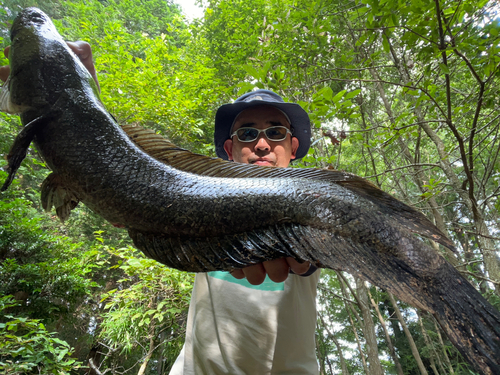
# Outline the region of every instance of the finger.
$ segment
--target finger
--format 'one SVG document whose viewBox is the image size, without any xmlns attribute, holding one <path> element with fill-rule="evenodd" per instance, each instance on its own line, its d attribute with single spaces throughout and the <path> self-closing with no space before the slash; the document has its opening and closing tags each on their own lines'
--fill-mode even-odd
<svg viewBox="0 0 500 375">
<path fill-rule="evenodd" d="M 263 266 L 270 279 L 275 282 L 282 282 L 286 280 L 288 276 L 290 268 L 285 258 L 280 258 L 271 261 L 267 261 L 263 262 Z"/>
<path fill-rule="evenodd" d="M 74 41 L 76 42 L 66 41 L 67 45 L 72 49 L 74 53 L 78 55 L 80 58 L 85 59 L 89 57 L 89 54 L 91 57 L 91 48 L 89 43 L 82 41 Z"/>
<path fill-rule="evenodd" d="M 241 269 L 236 269 L 232 271 L 231 270 L 231 275 L 237 279 L 244 279 L 245 277 L 245 275 Z"/>
<path fill-rule="evenodd" d="M 310 262 L 305 261 L 307 262 L 300 263 L 292 257 L 287 257 L 286 260 L 291 269 L 295 274 L 300 275 L 305 273 L 309 270 L 310 266 Z"/>
<path fill-rule="evenodd" d="M 10 46 L 7 46 L 4 50 L 4 55 L 7 59 L 8 58 L 10 49 Z"/>
<path fill-rule="evenodd" d="M 86 42 L 82 41 L 78 41 L 74 42 L 66 42 L 72 51 L 78 56 L 82 63 L 89 72 L 93 78 L 97 85 L 100 91 L 99 83 L 97 77 L 97 75 L 93 61 L 92 54 L 92 50 L 90 44 Z"/>
<path fill-rule="evenodd" d="M 242 269 L 242 270 L 249 283 L 253 285 L 260 285 L 264 281 L 266 276 L 266 272 L 262 264 L 262 263 L 254 265 Z"/>
</svg>

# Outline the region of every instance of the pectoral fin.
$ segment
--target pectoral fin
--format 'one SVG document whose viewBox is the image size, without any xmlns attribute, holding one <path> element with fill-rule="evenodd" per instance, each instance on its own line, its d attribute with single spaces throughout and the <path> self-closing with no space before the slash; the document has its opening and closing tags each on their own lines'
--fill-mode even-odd
<svg viewBox="0 0 500 375">
<path fill-rule="evenodd" d="M 7 170 L 9 174 L 7 179 L 0 190 L 5 191 L 9 187 L 12 182 L 19 167 L 26 156 L 29 146 L 36 134 L 36 133 L 40 127 L 46 124 L 49 119 L 48 115 L 43 115 L 33 120 L 26 125 L 17 136 L 8 155 L 8 165 Z"/>
<path fill-rule="evenodd" d="M 52 173 L 43 181 L 41 189 L 41 196 L 42 206 L 46 212 L 50 211 L 52 207 L 55 207 L 57 215 L 61 221 L 65 221 L 69 216 L 71 211 L 76 207 L 79 202 L 78 198 L 73 191 L 65 187 L 60 178 L 57 174 Z"/>
</svg>

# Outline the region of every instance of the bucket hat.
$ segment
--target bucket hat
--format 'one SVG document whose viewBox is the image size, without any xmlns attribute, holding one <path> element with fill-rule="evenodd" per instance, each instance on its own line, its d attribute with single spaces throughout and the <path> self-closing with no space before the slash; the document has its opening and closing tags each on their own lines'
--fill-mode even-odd
<svg viewBox="0 0 500 375">
<path fill-rule="evenodd" d="M 304 157 L 307 153 L 310 146 L 311 130 L 309 117 L 306 111 L 299 105 L 295 103 L 287 103 L 277 94 L 271 91 L 263 89 L 247 93 L 236 99 L 233 103 L 223 105 L 218 109 L 215 119 L 215 125 L 214 140 L 217 156 L 228 161 L 228 156 L 224 148 L 225 141 L 230 138 L 231 129 L 235 120 L 239 113 L 246 109 L 258 106 L 267 105 L 275 107 L 282 111 L 290 121 L 292 135 L 299 139 L 299 146 L 296 155 L 296 159 Z"/>
</svg>

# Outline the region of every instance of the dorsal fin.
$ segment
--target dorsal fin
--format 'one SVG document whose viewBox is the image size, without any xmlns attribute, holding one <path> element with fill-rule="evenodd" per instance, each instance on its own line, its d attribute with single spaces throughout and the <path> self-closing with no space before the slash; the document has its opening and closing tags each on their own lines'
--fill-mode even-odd
<svg viewBox="0 0 500 375">
<path fill-rule="evenodd" d="M 121 125 L 124 131 L 135 144 L 150 156 L 163 163 L 182 171 L 204 176 L 234 178 L 303 178 L 326 181 L 340 185 L 358 195 L 376 204 L 381 212 L 399 218 L 404 226 L 410 230 L 429 238 L 455 251 L 454 244 L 422 213 L 398 200 L 380 189 L 367 180 L 353 174 L 335 170 L 307 168 L 285 168 L 265 167 L 231 162 L 217 158 L 193 153 L 185 149 L 180 148 L 152 130 L 135 125 Z"/>
<path fill-rule="evenodd" d="M 205 176 L 237 178 L 253 178 L 270 177 L 281 178 L 285 177 L 294 178 L 309 178 L 329 181 L 341 184 L 349 182 L 367 184 L 375 189 L 380 190 L 368 181 L 358 176 L 348 173 L 335 170 L 285 168 L 265 167 L 253 165 L 235 163 L 218 158 L 193 153 L 177 146 L 152 130 L 135 125 L 122 125 L 122 128 L 134 143 L 153 158 L 172 167 L 183 171 Z"/>
</svg>

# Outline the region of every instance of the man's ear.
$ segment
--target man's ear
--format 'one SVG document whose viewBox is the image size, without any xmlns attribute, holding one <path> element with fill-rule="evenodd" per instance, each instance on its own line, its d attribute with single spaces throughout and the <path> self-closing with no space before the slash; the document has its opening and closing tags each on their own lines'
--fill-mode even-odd
<svg viewBox="0 0 500 375">
<path fill-rule="evenodd" d="M 228 160 L 233 160 L 232 151 L 233 147 L 233 143 L 231 139 L 227 139 L 224 143 L 224 149 L 226 152 L 228 156 Z"/>
<path fill-rule="evenodd" d="M 291 141 L 292 143 L 291 155 L 290 158 L 292 160 L 296 158 L 296 153 L 297 151 L 299 146 L 299 142 L 298 138 L 294 137 L 293 136 Z"/>
</svg>

